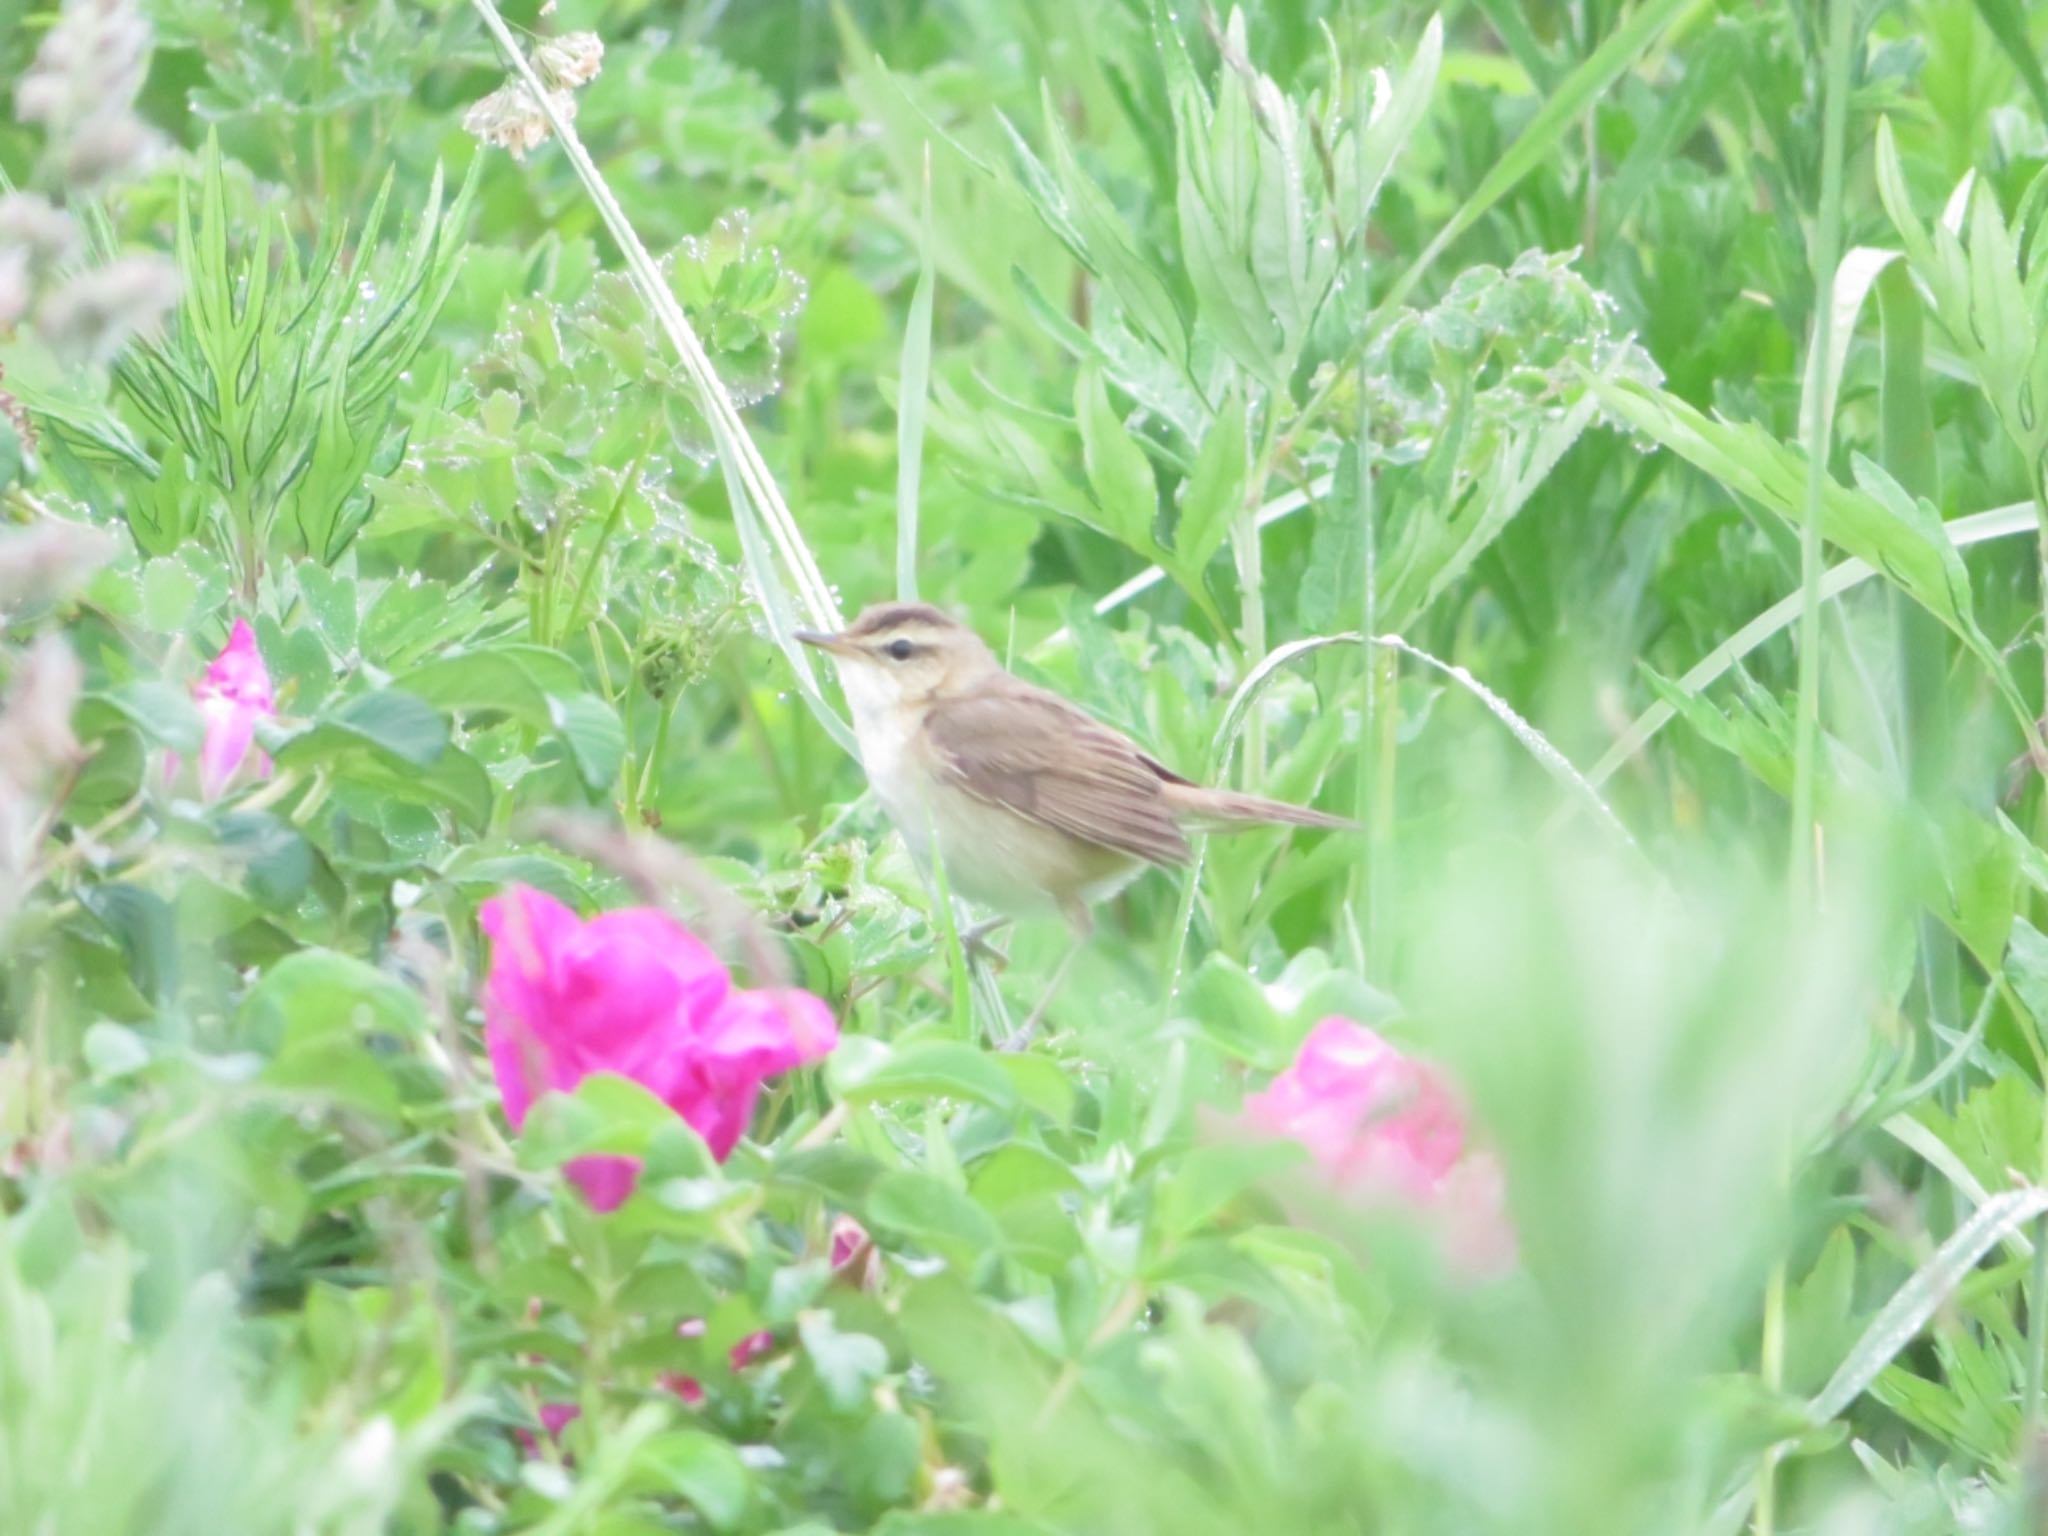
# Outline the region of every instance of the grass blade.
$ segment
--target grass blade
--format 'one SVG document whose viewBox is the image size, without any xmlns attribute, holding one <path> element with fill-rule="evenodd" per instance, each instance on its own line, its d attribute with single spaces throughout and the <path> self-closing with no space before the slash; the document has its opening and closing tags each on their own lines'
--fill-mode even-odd
<svg viewBox="0 0 2048 1536">
<path fill-rule="evenodd" d="M 1677 687 L 1685 693 L 1697 693 L 1714 683 L 1764 643 L 1791 625 L 1799 617 L 1803 594 L 1796 593 L 1771 606 L 1725 640 L 1678 680 Z M 2013 503 L 1945 524 L 1950 541 L 1958 548 L 2034 531 L 2036 524 L 2032 503 Z M 1674 716 L 1670 704 L 1660 701 L 1640 714 L 1586 776 L 1596 788 L 1651 741 Z M 1860 559 L 1850 559 L 1829 569 L 1821 579 L 1822 600 L 1832 599 L 1877 574 L 1874 567 Z"/>
<path fill-rule="evenodd" d="M 1393 634 L 1374 637 L 1369 644 L 1412 658 L 1443 675 L 1480 702 L 1553 778 L 1579 798 L 1601 823 L 1632 848 L 1635 843 L 1617 816 L 1599 795 L 1597 789 L 1541 731 L 1463 667 L 1447 662 Z M 1365 645 L 1365 638 L 1354 631 L 1331 635 L 1306 637 L 1278 646 L 1249 671 L 1231 696 L 1211 749 L 1210 779 L 1221 780 L 1252 705 L 1279 670 L 1297 660 L 1333 645 Z"/>
<path fill-rule="evenodd" d="M 1648 0 L 1561 83 L 1521 134 L 1383 296 L 1374 314 L 1384 315 L 1401 305 L 1441 253 L 1535 168 L 1555 153 L 1560 140 L 1580 126 L 1586 111 L 1683 11 L 1702 0 Z"/>
<path fill-rule="evenodd" d="M 912 298 L 901 354 L 897 433 L 897 597 L 910 602 L 917 598 L 921 461 L 929 387 L 935 272 L 930 153 L 927 145 L 924 163 L 919 277 Z"/>
<path fill-rule="evenodd" d="M 731 507 L 736 521 L 759 524 L 741 534 L 750 576 L 762 596 L 772 635 L 797 676 L 803 696 L 824 729 L 847 751 L 854 751 L 851 728 L 823 699 L 808 653 L 793 637 L 789 607 L 769 601 L 770 591 L 783 585 L 768 568 L 770 550 L 792 577 L 796 600 L 809 624 L 829 630 L 841 627 L 839 610 L 781 494 L 680 305 L 567 118 L 560 111 L 491 0 L 472 0 L 472 5 L 555 136 L 626 261 L 631 280 L 673 346 L 693 383 L 729 488 L 741 488 Z"/>
<path fill-rule="evenodd" d="M 1985 1201 L 1902 1286 L 1872 1321 L 1821 1392 L 1807 1404 L 1807 1415 L 1817 1424 L 1827 1423 L 1860 1397 L 1882 1371 L 1915 1337 L 1988 1250 L 2048 1210 L 2048 1190 L 2029 1188 L 2000 1193 Z"/>
</svg>

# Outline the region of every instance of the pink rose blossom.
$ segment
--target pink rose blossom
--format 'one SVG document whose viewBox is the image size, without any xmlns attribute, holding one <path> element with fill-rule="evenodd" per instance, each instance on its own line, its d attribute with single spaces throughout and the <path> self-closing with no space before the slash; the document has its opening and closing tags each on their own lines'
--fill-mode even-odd
<svg viewBox="0 0 2048 1536">
<path fill-rule="evenodd" d="M 1469 1272 L 1491 1272 L 1511 1261 L 1514 1244 L 1505 1211 L 1503 1180 L 1498 1163 L 1488 1152 L 1467 1152 L 1467 1114 L 1448 1081 L 1435 1065 L 1405 1055 L 1373 1031 L 1345 1018 L 1322 1020 L 1304 1042 L 1294 1063 L 1244 1103 L 1244 1122 L 1256 1132 L 1299 1140 L 1336 1189 L 1369 1200 L 1393 1199 L 1425 1213 L 1454 1265 Z"/>
<path fill-rule="evenodd" d="M 192 689 L 204 728 L 199 761 L 201 793 L 207 801 L 218 798 L 246 759 L 253 744 L 256 722 L 275 715 L 273 685 L 248 621 L 237 618 L 227 643 Z M 256 755 L 256 775 L 267 778 L 271 771 L 271 760 L 259 750 Z M 181 759 L 173 752 L 166 758 L 166 778 L 175 776 Z"/>
<path fill-rule="evenodd" d="M 837 1044 L 837 1025 L 825 1003 L 805 991 L 738 990 L 714 954 L 681 924 L 653 907 L 607 912 L 586 922 L 559 901 L 527 886 L 517 886 L 482 905 L 481 923 L 493 946 L 484 999 L 487 1046 L 508 1117 L 517 1129 L 541 1092 L 570 1090 L 592 1073 L 611 1072 L 637 1081 L 660 1098 L 701 1135 L 717 1159 L 727 1157 L 750 1123 L 763 1081 L 823 1057 Z M 571 1161 L 567 1171 L 596 1210 L 610 1211 L 630 1194 L 640 1169 L 636 1158 L 595 1156 Z"/>
</svg>

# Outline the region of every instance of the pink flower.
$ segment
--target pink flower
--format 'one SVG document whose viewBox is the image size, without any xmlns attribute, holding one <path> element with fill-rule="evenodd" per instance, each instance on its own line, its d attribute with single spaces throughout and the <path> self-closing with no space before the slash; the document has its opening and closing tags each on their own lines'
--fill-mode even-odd
<svg viewBox="0 0 2048 1536">
<path fill-rule="evenodd" d="M 736 1372 L 743 1369 L 754 1361 L 772 1352 L 776 1342 L 774 1333 L 769 1330 L 760 1330 L 743 1337 L 732 1346 L 729 1352 L 729 1361 L 731 1369 Z"/>
<path fill-rule="evenodd" d="M 1304 1042 L 1294 1063 L 1244 1103 L 1244 1122 L 1255 1131 L 1301 1141 L 1334 1187 L 1369 1201 L 1391 1199 L 1425 1212 L 1441 1239 L 1447 1256 L 1460 1268 L 1477 1273 L 1497 1269 L 1513 1258 L 1513 1237 L 1506 1218 L 1502 1175 L 1497 1161 L 1485 1152 L 1467 1153 L 1466 1113 L 1447 1079 L 1435 1065 L 1405 1055 L 1373 1031 L 1346 1018 L 1322 1020 Z"/>
<path fill-rule="evenodd" d="M 246 620 L 236 619 L 228 641 L 192 689 L 205 730 L 199 758 L 202 796 L 210 801 L 218 797 L 244 762 L 253 744 L 256 721 L 274 715 L 274 690 L 253 632 Z M 269 758 L 257 752 L 257 775 L 267 777 L 272 770 Z M 174 753 L 167 762 L 167 772 L 175 774 L 178 760 Z"/>
<path fill-rule="evenodd" d="M 652 908 L 624 909 L 583 921 L 561 902 L 529 887 L 517 886 L 482 905 L 481 922 L 492 943 L 492 961 L 484 993 L 487 1045 L 508 1117 L 517 1129 L 541 1092 L 571 1090 L 591 1073 L 611 1072 L 637 1081 L 664 1101 L 703 1137 L 715 1157 L 723 1161 L 748 1127 L 764 1080 L 826 1056 L 837 1043 L 837 1025 L 823 1002 L 804 991 L 739 990 L 710 949 L 670 916 Z M 640 1169 L 636 1158 L 595 1156 L 574 1160 L 567 1170 L 595 1209 L 609 1212 L 630 1194 Z"/>
<path fill-rule="evenodd" d="M 869 1248 L 871 1240 L 863 1225 L 850 1215 L 841 1214 L 834 1219 L 829 1235 L 829 1264 L 834 1271 L 840 1270 L 853 1263 Z"/>
<path fill-rule="evenodd" d="M 835 1217 L 829 1233 L 828 1260 L 835 1281 L 870 1291 L 879 1289 L 883 1278 L 881 1257 L 865 1227 L 850 1215 L 842 1214 Z"/>
<path fill-rule="evenodd" d="M 686 1406 L 694 1409 L 701 1406 L 706 1400 L 706 1393 L 696 1378 L 677 1372 L 662 1372 L 658 1378 L 658 1384 L 673 1395 Z"/>
</svg>

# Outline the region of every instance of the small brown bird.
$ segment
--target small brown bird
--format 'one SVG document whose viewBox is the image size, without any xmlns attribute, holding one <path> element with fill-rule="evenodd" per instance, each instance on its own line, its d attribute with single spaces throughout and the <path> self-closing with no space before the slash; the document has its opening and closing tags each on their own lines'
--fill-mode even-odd
<svg viewBox="0 0 2048 1536">
<path fill-rule="evenodd" d="M 1093 928 L 1090 906 L 1121 889 L 1149 864 L 1177 867 L 1191 858 L 1183 826 L 1210 831 L 1274 823 L 1343 830 L 1354 823 L 1288 803 L 1195 785 L 1071 703 L 1006 671 L 980 637 L 927 603 L 873 604 L 840 634 L 798 630 L 796 637 L 837 657 L 868 781 L 920 864 L 929 867 L 935 841 L 950 889 L 1010 917 L 1055 909 L 1068 919 L 1076 938 L 1046 989 L 1048 1002 Z M 1043 1000 L 1010 1045 L 1028 1040 L 1045 1008 Z"/>
</svg>

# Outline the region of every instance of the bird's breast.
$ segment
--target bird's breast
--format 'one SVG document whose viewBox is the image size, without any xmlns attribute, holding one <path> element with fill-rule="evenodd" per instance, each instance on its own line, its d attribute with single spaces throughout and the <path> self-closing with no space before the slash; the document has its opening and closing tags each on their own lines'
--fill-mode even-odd
<svg viewBox="0 0 2048 1536">
<path fill-rule="evenodd" d="M 939 772 L 922 737 L 922 714 L 902 707 L 863 707 L 863 701 L 850 693 L 862 766 L 876 795 L 920 865 L 931 866 L 934 840 L 951 889 L 973 901 L 1006 913 L 1028 914 L 1075 900 L 1092 901 L 1122 885 L 1142 867 L 1141 861 L 1113 849 L 1082 840 L 1043 825 L 1003 805 L 967 792 Z"/>
</svg>

